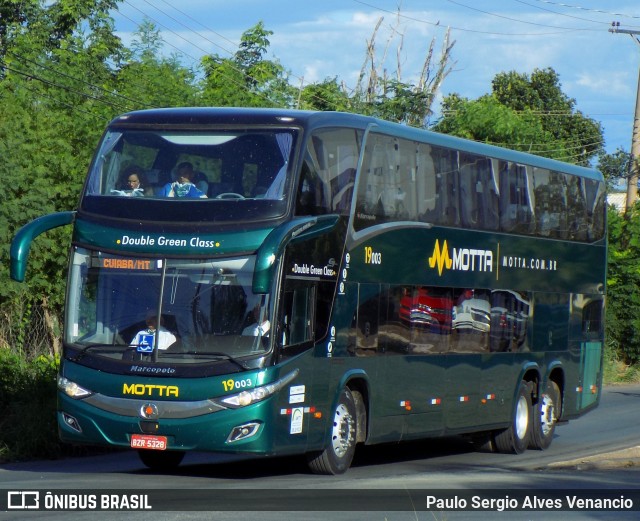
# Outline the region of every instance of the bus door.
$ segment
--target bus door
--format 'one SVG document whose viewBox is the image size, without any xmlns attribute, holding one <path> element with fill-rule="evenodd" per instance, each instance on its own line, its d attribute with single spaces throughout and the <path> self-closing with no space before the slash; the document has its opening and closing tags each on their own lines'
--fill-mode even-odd
<svg viewBox="0 0 640 521">
<path fill-rule="evenodd" d="M 276 334 L 280 362 L 286 363 L 290 359 L 301 372 L 284 397 L 287 402 L 282 406 L 287 415 L 285 429 L 289 436 L 290 443 L 297 445 L 307 443 L 314 444 L 323 443 L 325 417 L 317 418 L 314 414 L 315 409 L 321 410 L 327 407 L 332 395 L 329 389 L 329 365 L 320 362 L 326 355 L 326 346 L 322 357 L 314 357 L 314 344 L 326 340 L 331 304 L 335 283 L 307 277 L 287 276 L 279 303 L 279 316 Z"/>
<path fill-rule="evenodd" d="M 582 296 L 574 296 L 573 305 L 577 308 L 578 300 L 584 298 L 584 305 L 580 306 L 581 310 L 581 330 L 582 336 L 580 344 L 580 385 L 581 393 L 578 398 L 577 411 L 582 410 L 597 403 L 599 397 L 602 378 L 601 369 L 602 360 L 603 310 L 603 303 L 601 295 L 592 299 Z"/>
<path fill-rule="evenodd" d="M 581 346 L 581 353 L 580 368 L 582 384 L 581 386 L 582 392 L 579 408 L 581 410 L 590 406 L 596 403 L 599 395 L 601 375 L 600 373 L 602 354 L 602 342 L 583 342 Z"/>
</svg>

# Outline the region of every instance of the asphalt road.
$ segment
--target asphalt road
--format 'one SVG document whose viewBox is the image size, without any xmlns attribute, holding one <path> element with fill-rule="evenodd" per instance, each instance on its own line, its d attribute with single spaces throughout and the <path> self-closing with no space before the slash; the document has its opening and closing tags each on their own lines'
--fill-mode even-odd
<svg viewBox="0 0 640 521">
<path fill-rule="evenodd" d="M 551 447 L 545 451 L 528 451 L 520 455 L 512 455 L 475 452 L 466 440 L 454 438 L 359 448 L 352 468 L 344 476 L 316 476 L 309 473 L 300 458 L 247 459 L 213 454 L 188 454 L 181 466 L 171 474 L 160 474 L 147 470 L 133 453 L 128 451 L 92 457 L 0 465 L 0 488 L 7 490 L 68 490 L 89 493 L 114 489 L 134 493 L 151 492 L 167 511 L 147 512 L 38 512 L 16 511 L 0 512 L 0 519 L 77 519 L 186 520 L 201 519 L 232 520 L 338 519 L 415 520 L 512 519 L 639 519 L 640 513 L 640 386 L 606 387 L 599 407 L 582 418 L 558 426 Z M 537 511 L 457 511 L 425 505 L 425 495 L 436 497 L 460 494 L 469 501 L 473 490 L 481 490 L 481 498 L 510 496 L 511 501 L 522 502 L 522 495 L 575 491 L 594 497 L 604 494 L 633 496 L 637 510 L 616 512 L 559 511 L 544 509 Z"/>
</svg>

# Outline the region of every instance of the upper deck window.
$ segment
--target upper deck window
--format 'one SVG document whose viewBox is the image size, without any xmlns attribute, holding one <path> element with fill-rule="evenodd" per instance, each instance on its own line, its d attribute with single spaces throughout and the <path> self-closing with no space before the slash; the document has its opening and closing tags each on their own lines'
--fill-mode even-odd
<svg viewBox="0 0 640 521">
<path fill-rule="evenodd" d="M 296 194 L 295 215 L 317 215 L 331 213 L 349 216 L 358 160 L 363 134 L 361 130 L 340 128 L 326 128 L 315 131 L 308 139 Z"/>
<path fill-rule="evenodd" d="M 584 242 L 592 242 L 603 239 L 605 232 L 605 186 L 601 179 L 587 177 L 568 171 L 558 171 L 441 146 L 371 132 L 367 137 L 355 201 L 353 228 L 356 233 L 374 226 L 407 221 L 430 223 L 443 226 L 510 233 Z"/>
<path fill-rule="evenodd" d="M 159 203 L 167 209 L 167 216 L 176 212 L 169 208 L 179 200 L 193 202 L 231 200 L 268 200 L 283 213 L 285 208 L 290 181 L 290 165 L 297 133 L 295 129 L 244 128 L 240 130 L 206 130 L 114 129 L 106 133 L 90 172 L 83 199 L 83 208 L 89 211 L 99 211 L 112 205 L 123 206 L 116 201 L 127 197 L 127 208 L 133 203 L 132 198 L 158 201 L 153 206 L 157 213 Z M 97 197 L 111 201 L 99 203 L 86 201 Z"/>
</svg>

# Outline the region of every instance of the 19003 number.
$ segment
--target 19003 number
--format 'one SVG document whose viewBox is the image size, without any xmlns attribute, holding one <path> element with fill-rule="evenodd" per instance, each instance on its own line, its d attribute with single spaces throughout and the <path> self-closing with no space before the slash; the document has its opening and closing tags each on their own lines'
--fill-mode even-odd
<svg viewBox="0 0 640 521">
<path fill-rule="evenodd" d="M 238 390 L 252 387 L 253 383 L 251 379 L 245 379 L 239 380 L 229 379 L 222 382 L 225 393 L 226 392 L 234 390 Z"/>
</svg>

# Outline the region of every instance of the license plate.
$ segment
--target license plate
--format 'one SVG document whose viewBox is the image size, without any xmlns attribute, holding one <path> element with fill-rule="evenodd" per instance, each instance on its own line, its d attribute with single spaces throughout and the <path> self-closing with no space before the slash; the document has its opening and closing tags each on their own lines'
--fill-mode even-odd
<svg viewBox="0 0 640 521">
<path fill-rule="evenodd" d="M 162 450 L 167 450 L 167 437 L 165 436 L 148 435 L 132 434 L 131 437 L 130 444 L 131 448 L 139 449 Z"/>
</svg>

